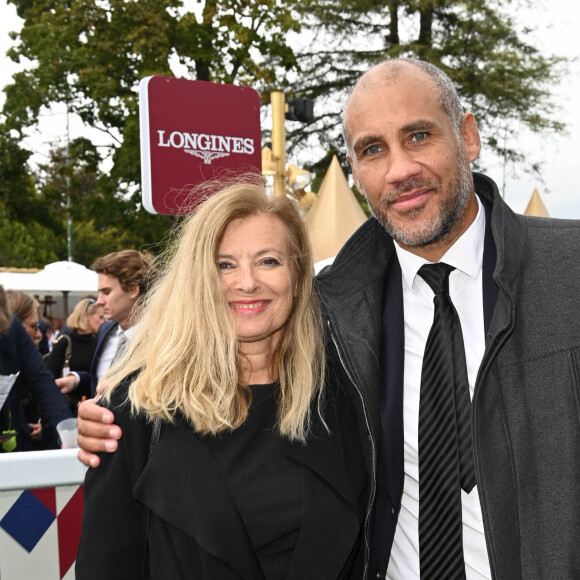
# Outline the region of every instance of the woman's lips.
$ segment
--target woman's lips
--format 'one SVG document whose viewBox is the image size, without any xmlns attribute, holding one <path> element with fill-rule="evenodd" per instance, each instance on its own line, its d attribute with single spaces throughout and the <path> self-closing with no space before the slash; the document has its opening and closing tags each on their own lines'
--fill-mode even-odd
<svg viewBox="0 0 580 580">
<path fill-rule="evenodd" d="M 228 302 L 233 311 L 238 313 L 245 314 L 254 314 L 263 311 L 266 307 L 272 301 L 268 300 L 255 300 L 251 301 L 234 301 Z"/>
</svg>

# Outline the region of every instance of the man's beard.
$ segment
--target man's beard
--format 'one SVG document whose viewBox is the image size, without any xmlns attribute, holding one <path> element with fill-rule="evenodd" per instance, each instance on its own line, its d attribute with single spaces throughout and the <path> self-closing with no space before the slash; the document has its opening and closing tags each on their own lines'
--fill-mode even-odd
<svg viewBox="0 0 580 580">
<path fill-rule="evenodd" d="M 459 149 L 459 162 L 456 173 L 451 180 L 439 204 L 439 213 L 424 223 L 420 223 L 422 208 L 412 209 L 405 213 L 407 224 L 402 226 L 396 226 L 388 216 L 388 211 L 392 202 L 405 193 L 415 190 L 428 188 L 441 196 L 442 186 L 441 180 L 432 178 L 405 181 L 395 189 L 387 192 L 371 210 L 375 216 L 391 236 L 403 246 L 416 247 L 425 246 L 441 240 L 450 234 L 461 222 L 467 211 L 471 198 L 473 187 L 472 174 L 463 152 Z"/>
</svg>

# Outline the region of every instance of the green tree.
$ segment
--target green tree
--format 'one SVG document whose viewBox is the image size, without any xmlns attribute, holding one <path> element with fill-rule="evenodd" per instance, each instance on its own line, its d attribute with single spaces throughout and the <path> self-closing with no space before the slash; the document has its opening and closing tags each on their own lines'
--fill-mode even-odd
<svg viewBox="0 0 580 580">
<path fill-rule="evenodd" d="M 25 222 L 37 219 L 42 219 L 45 210 L 40 199 L 37 198 L 33 176 L 28 166 L 28 161 L 32 153 L 20 147 L 17 138 L 10 134 L 4 125 L 0 125 L 0 205 L 3 209 L 6 218 Z"/>
<path fill-rule="evenodd" d="M 114 144 L 114 167 L 111 174 L 118 182 L 138 183 L 140 178 L 138 158 L 138 84 L 140 79 L 149 75 L 171 75 L 170 60 L 178 64 L 188 77 L 200 80 L 255 85 L 270 83 L 296 65 L 294 55 L 286 40 L 286 33 L 299 28 L 292 11 L 293 3 L 270 0 L 209 0 L 194 4 L 201 9 L 195 12 L 188 11 L 181 0 L 11 0 L 24 22 L 21 32 L 14 37 L 20 41 L 8 54 L 16 63 L 25 59 L 38 63 L 36 67 L 17 73 L 7 89 L 4 109 L 8 127 L 20 131 L 37 123 L 40 110 L 57 102 L 66 103 L 69 111 L 79 115 L 85 124 L 106 132 Z"/>
<path fill-rule="evenodd" d="M 5 88 L 6 98 L 3 110 L 6 128 L 23 136 L 27 128 L 36 126 L 41 113 L 56 103 L 65 103 L 68 113 L 78 115 L 85 124 L 108 135 L 111 146 L 112 169 L 105 174 L 99 169 L 101 160 L 87 139 L 71 143 L 68 153 L 62 148 L 52 152 L 50 161 L 38 169 L 38 199 L 45 216 L 50 215 L 54 223 L 48 225 L 60 242 L 56 253 L 66 252 L 66 191 L 69 195 L 74 228 L 74 257 L 88 264 L 98 255 L 122 246 L 158 250 L 175 220 L 167 216 L 151 216 L 141 207 L 138 102 L 138 85 L 141 78 L 151 75 L 172 75 L 170 63 L 179 68 L 185 76 L 200 80 L 266 86 L 296 67 L 294 54 L 286 41 L 286 34 L 299 28 L 293 9 L 295 0 L 280 2 L 273 0 L 210 0 L 194 3 L 194 11 L 190 11 L 191 3 L 179 0 L 10 0 L 24 22 L 21 31 L 12 37 L 19 42 L 8 52 L 13 61 L 36 64 L 14 75 L 12 83 Z M 12 207 L 18 216 L 32 210 L 21 206 L 16 199 Z"/>
<path fill-rule="evenodd" d="M 46 263 L 57 260 L 58 250 L 58 242 L 54 234 L 54 229 L 58 222 L 51 213 L 46 203 L 37 193 L 34 177 L 27 165 L 30 153 L 19 146 L 18 140 L 7 131 L 5 126 L 0 126 L 0 230 L 2 234 L 2 244 L 0 244 L 0 265 L 7 267 L 43 267 Z"/>
<path fill-rule="evenodd" d="M 35 221 L 25 223 L 9 218 L 4 208 L 0 207 L 0 230 L 2 234 L 3 242 L 0 246 L 0 265 L 4 267 L 29 268 L 42 268 L 47 264 L 58 260 L 56 249 L 56 240 L 51 230 Z"/>
<path fill-rule="evenodd" d="M 325 148 L 342 148 L 340 113 L 349 90 L 362 72 L 388 57 L 417 57 L 432 62 L 447 72 L 456 83 L 465 106 L 474 113 L 488 147 L 514 161 L 524 161 L 517 143 L 505 152 L 498 137 L 516 123 L 535 132 L 562 131 L 564 126 L 557 118 L 550 91 L 564 70 L 564 60 L 556 56 L 543 56 L 530 40 L 529 31 L 520 26 L 516 18 L 510 16 L 517 7 L 529 5 L 528 1 L 473 0 L 304 0 L 304 10 L 312 15 L 306 27 L 314 40 L 298 56 L 300 72 L 293 87 L 297 94 L 317 99 L 318 119 L 306 127 L 296 126 L 287 133 L 292 146 L 303 146 L 305 141 L 322 142 Z M 530 163 L 528 169 L 538 169 Z"/>
<path fill-rule="evenodd" d="M 145 246 L 154 253 L 162 248 L 158 242 L 164 238 L 167 230 L 172 226 L 174 219 L 167 216 L 151 216 L 140 209 L 128 187 L 111 189 L 115 183 L 108 175 L 100 173 L 99 166 L 102 160 L 95 145 L 85 138 L 76 138 L 67 146 L 57 146 L 52 149 L 47 163 L 39 165 L 37 172 L 37 186 L 40 196 L 58 225 L 54 233 L 61 239 L 66 238 L 67 220 L 70 215 L 73 226 L 73 256 L 75 261 L 88 266 L 98 257 L 107 253 L 127 248 L 140 249 Z M 66 244 L 59 248 L 59 259 L 67 259 Z"/>
<path fill-rule="evenodd" d="M 504 152 L 501 138 L 516 123 L 537 132 L 563 130 L 550 98 L 550 89 L 562 73 L 562 58 L 542 55 L 531 42 L 528 34 L 508 12 L 530 0 L 355 0 L 207 0 L 192 4 L 177 0 L 11 0 L 24 20 L 22 31 L 13 37 L 20 42 L 8 53 L 17 62 L 33 62 L 37 65 L 16 74 L 5 92 L 5 129 L 20 134 L 37 123 L 41 111 L 55 103 L 65 103 L 69 112 L 79 115 L 86 125 L 101 130 L 110 137 L 112 169 L 103 175 L 97 155 L 86 143 L 79 142 L 77 152 L 70 150 L 68 170 L 54 157 L 53 176 L 47 181 L 48 168 L 40 170 L 38 193 L 30 182 L 28 197 L 13 198 L 19 186 L 11 187 L 6 208 L 20 220 L 33 219 L 57 233 L 63 224 L 62 179 L 68 179 L 74 224 L 87 224 L 87 241 L 94 235 L 116 232 L 116 239 L 133 246 L 156 247 L 174 221 L 170 218 L 146 214 L 140 205 L 140 174 L 137 88 L 140 78 L 154 74 L 170 75 L 172 66 L 188 78 L 251 85 L 266 95 L 273 88 L 285 88 L 288 96 L 308 96 L 316 99 L 318 118 L 310 124 L 287 124 L 289 147 L 343 150 L 339 116 L 348 91 L 362 72 L 389 56 L 418 56 L 442 67 L 455 80 L 467 108 L 473 110 L 489 148 L 512 161 L 522 161 L 522 151 L 515 145 Z M 299 21 L 304 32 L 293 46 L 289 35 L 300 30 Z M 58 219 L 44 209 L 48 201 Z M 9 177 L 20 179 L 16 172 Z"/>
</svg>

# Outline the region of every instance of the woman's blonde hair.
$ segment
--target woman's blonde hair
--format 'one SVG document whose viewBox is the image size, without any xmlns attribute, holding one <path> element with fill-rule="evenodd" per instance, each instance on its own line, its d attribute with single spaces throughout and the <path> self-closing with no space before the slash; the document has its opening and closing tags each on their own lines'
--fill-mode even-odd
<svg viewBox="0 0 580 580">
<path fill-rule="evenodd" d="M 129 395 L 134 412 L 143 411 L 150 417 L 158 417 L 171 421 L 176 413 L 181 413 L 198 432 L 215 434 L 237 428 L 246 420 L 251 399 L 251 390 L 240 381 L 241 364 L 233 319 L 221 288 L 217 262 L 219 246 L 228 225 L 234 220 L 257 215 L 277 216 L 285 225 L 288 232 L 291 257 L 294 262 L 297 282 L 294 304 L 272 361 L 272 376 L 277 377 L 281 386 L 278 401 L 278 429 L 288 439 L 304 441 L 309 428 L 311 405 L 316 396 L 322 393 L 325 365 L 323 334 L 319 305 L 312 283 L 313 269 L 312 254 L 305 225 L 294 201 L 282 196 L 269 199 L 260 176 L 244 176 L 207 198 L 186 221 L 160 280 L 146 298 L 143 316 L 127 353 L 105 376 L 105 385 L 115 386 L 132 373 L 140 371 L 130 387 Z M 203 193 L 216 186 L 215 182 L 204 186 Z"/>
<path fill-rule="evenodd" d="M 93 314 L 101 307 L 93 298 L 84 298 L 79 301 L 67 319 L 67 325 L 70 330 L 87 330 L 87 319 L 84 313 Z"/>
</svg>

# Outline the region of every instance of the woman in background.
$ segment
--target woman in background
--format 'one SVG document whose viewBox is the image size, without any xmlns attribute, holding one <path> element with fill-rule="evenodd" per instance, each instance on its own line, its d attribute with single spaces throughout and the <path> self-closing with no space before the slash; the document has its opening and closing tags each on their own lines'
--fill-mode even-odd
<svg viewBox="0 0 580 580">
<path fill-rule="evenodd" d="M 43 430 L 43 444 L 45 448 L 59 448 L 56 426 L 59 422 L 72 416 L 65 399 L 56 385 L 51 374 L 45 367 L 42 356 L 31 338 L 31 329 L 27 331 L 17 316 L 11 314 L 4 289 L 0 285 L 0 373 L 7 382 L 12 374 L 12 385 L 7 398 L 0 410 L 0 427 L 1 439 L 0 452 L 25 451 L 36 449 L 31 436 L 31 428 L 27 421 L 22 404 L 22 393 L 25 388 L 30 392 L 39 406 L 45 423 Z M 21 293 L 10 292 L 12 298 L 17 297 L 16 305 L 26 302 Z M 27 297 L 33 305 L 33 299 Z"/>
<path fill-rule="evenodd" d="M 42 336 L 39 326 L 38 301 L 22 291 L 6 290 L 6 296 L 9 310 L 18 317 L 26 331 L 37 346 L 40 341 Z"/>
<path fill-rule="evenodd" d="M 38 310 L 39 306 L 38 301 L 22 291 L 6 290 L 6 296 L 9 310 L 17 317 L 38 349 L 42 337 Z M 30 437 L 35 443 L 35 449 L 41 449 L 44 447 L 42 441 L 42 416 L 39 405 L 26 384 L 22 381 L 20 384 L 23 410 L 30 429 Z"/>
<path fill-rule="evenodd" d="M 86 472 L 83 530 L 76 562 L 76 580 L 129 578 L 219 580 L 303 579 L 331 580 L 363 577 L 364 551 L 362 532 L 368 496 L 361 440 L 367 438 L 356 422 L 356 397 L 351 401 L 332 360 L 325 361 L 324 334 L 318 302 L 312 286 L 313 264 L 305 226 L 294 202 L 284 197 L 269 199 L 257 178 L 248 178 L 211 196 L 188 221 L 164 275 L 147 299 L 137 335 L 132 339 L 128 352 L 104 375 L 105 400 L 123 431 L 116 453 L 102 455 L 100 467 Z M 158 445 L 153 435 L 155 423 L 161 427 Z"/>
<path fill-rule="evenodd" d="M 54 344 L 51 352 L 45 361 L 47 367 L 52 373 L 55 379 L 60 378 L 65 374 L 86 371 L 86 374 L 80 375 L 77 387 L 66 396 L 72 411 L 76 415 L 76 407 L 83 399 L 91 396 L 90 389 L 90 369 L 97 341 L 96 335 L 100 326 L 104 320 L 103 308 L 91 298 L 84 298 L 78 302 L 73 311 L 67 319 L 68 334 L 61 334 Z M 66 358 L 69 351 L 70 357 Z"/>
</svg>

